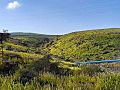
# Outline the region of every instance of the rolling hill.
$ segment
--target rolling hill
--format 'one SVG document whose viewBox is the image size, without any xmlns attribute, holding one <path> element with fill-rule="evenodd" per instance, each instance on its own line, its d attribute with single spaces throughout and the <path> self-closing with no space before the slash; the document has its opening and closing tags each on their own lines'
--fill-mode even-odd
<svg viewBox="0 0 120 90">
<path fill-rule="evenodd" d="M 58 35 L 47 35 L 31 33 L 12 33 L 10 38 L 5 42 L 4 43 L 4 62 L 0 61 L 0 86 L 1 90 L 12 90 L 10 89 L 17 90 L 18 88 L 21 90 L 46 90 L 50 89 L 51 90 L 55 90 L 63 88 L 63 90 L 74 90 L 72 89 L 79 90 L 102 90 L 106 89 L 107 90 L 111 90 L 109 89 L 115 90 L 120 88 L 120 75 L 120 63 L 106 63 L 98 65 L 99 64 L 89 65 L 81 65 L 79 66 L 74 63 L 74 61 L 89 61 L 93 60 L 110 59 L 118 59 L 120 56 L 120 29 L 113 28 L 111 29 L 106 29 L 94 30 L 75 32 L 63 35 L 62 36 Z"/>
<path fill-rule="evenodd" d="M 23 45 L 31 47 L 36 47 L 34 48 L 39 47 L 41 46 L 41 47 L 45 45 L 45 44 L 50 42 L 54 40 L 54 38 L 57 38 L 61 36 L 59 35 L 48 35 L 42 34 L 32 33 L 28 33 L 18 32 L 15 32 L 11 33 L 11 38 L 15 40 L 16 42 L 17 40 L 17 43 L 21 44 L 18 42 L 22 42 Z"/>
<path fill-rule="evenodd" d="M 120 29 L 118 28 L 112 28 L 108 29 L 92 30 L 85 31 L 75 32 L 64 35 L 59 38 L 51 47 L 50 53 L 53 55 L 54 55 L 58 56 L 67 60 L 71 60 L 76 61 L 76 60 L 81 61 L 100 60 L 105 59 L 116 59 L 120 58 Z"/>
<path fill-rule="evenodd" d="M 44 48 L 46 44 L 47 44 L 54 41 L 55 38 L 60 37 L 56 35 L 47 35 L 32 33 L 31 33 L 15 32 L 14 33 L 10 33 L 10 38 L 6 40 L 8 41 L 4 42 L 4 60 L 8 60 L 12 61 L 16 60 L 15 61 L 19 59 L 21 62 L 21 60 L 27 62 L 29 62 L 30 59 L 31 61 L 37 59 L 39 59 L 45 56 L 42 50 L 42 48 Z M 1 47 L 1 43 L 0 45 Z"/>
</svg>

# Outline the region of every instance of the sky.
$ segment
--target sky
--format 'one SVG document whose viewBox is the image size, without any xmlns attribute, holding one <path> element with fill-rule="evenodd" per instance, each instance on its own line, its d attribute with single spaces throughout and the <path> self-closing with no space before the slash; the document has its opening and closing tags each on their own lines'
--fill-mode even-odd
<svg viewBox="0 0 120 90">
<path fill-rule="evenodd" d="M 44 34 L 64 34 L 77 31 L 88 30 L 92 29 L 111 28 L 120 28 L 120 0 L 0 0 L 0 29 L 6 29 L 10 31 L 8 32 L 30 32 Z"/>
</svg>

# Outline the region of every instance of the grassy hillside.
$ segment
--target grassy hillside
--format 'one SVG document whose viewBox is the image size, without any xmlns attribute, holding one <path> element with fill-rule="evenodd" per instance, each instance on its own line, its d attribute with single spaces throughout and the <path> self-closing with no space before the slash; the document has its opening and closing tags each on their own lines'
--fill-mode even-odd
<svg viewBox="0 0 120 90">
<path fill-rule="evenodd" d="M 61 37 L 60 37 L 58 41 L 52 46 L 51 47 L 50 53 L 66 59 L 83 61 L 95 60 L 108 59 L 116 59 L 120 58 L 120 29 L 114 28 L 110 28 L 112 29 L 106 29 L 94 30 L 78 32 L 74 32 L 69 34 L 64 35 Z"/>
<path fill-rule="evenodd" d="M 10 39 L 7 40 L 4 44 L 4 62 L 0 61 L 0 89 L 3 90 L 120 90 L 120 72 L 119 74 L 120 68 L 120 63 L 106 63 L 99 65 L 84 65 L 78 66 L 73 62 L 71 62 L 77 60 L 84 61 L 91 60 L 106 59 L 119 58 L 120 42 L 119 44 L 120 38 L 120 29 L 108 29 L 106 30 L 97 30 L 80 32 L 76 32 L 64 35 L 60 37 L 61 36 L 48 35 L 44 35 L 29 33 L 16 33 L 12 34 Z"/>
<path fill-rule="evenodd" d="M 27 62 L 27 63 L 32 62 L 38 60 L 46 55 L 45 52 L 42 51 L 42 47 L 43 49 L 48 43 L 53 42 L 54 39 L 60 36 L 54 35 L 46 35 L 33 33 L 29 33 L 15 32 L 16 33 L 11 33 L 10 37 L 4 44 L 4 60 L 6 60 L 17 61 L 21 63 L 22 61 L 22 63 Z M 0 56 L 1 58 L 1 54 Z"/>
</svg>

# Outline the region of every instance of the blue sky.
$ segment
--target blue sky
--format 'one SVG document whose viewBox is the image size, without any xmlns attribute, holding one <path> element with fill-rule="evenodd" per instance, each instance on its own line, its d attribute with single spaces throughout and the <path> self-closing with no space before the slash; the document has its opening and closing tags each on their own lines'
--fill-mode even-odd
<svg viewBox="0 0 120 90">
<path fill-rule="evenodd" d="M 120 26 L 120 0 L 15 0 L 0 0 L 0 28 L 8 29 L 11 32 L 31 32 L 45 34 L 63 34 L 72 32 L 77 31 L 92 29 L 107 28 L 119 28 Z M 8 6 L 11 2 L 13 5 L 13 2 L 17 2 L 19 4 L 15 6 L 17 7 L 12 7 Z"/>
</svg>

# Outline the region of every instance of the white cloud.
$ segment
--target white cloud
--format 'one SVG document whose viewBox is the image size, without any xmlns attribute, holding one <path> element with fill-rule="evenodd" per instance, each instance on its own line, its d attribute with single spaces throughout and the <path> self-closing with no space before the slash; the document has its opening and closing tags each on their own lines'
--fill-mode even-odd
<svg viewBox="0 0 120 90">
<path fill-rule="evenodd" d="M 11 10 L 21 7 L 21 5 L 18 1 L 14 1 L 9 3 L 8 2 L 7 9 L 9 9 Z"/>
</svg>

